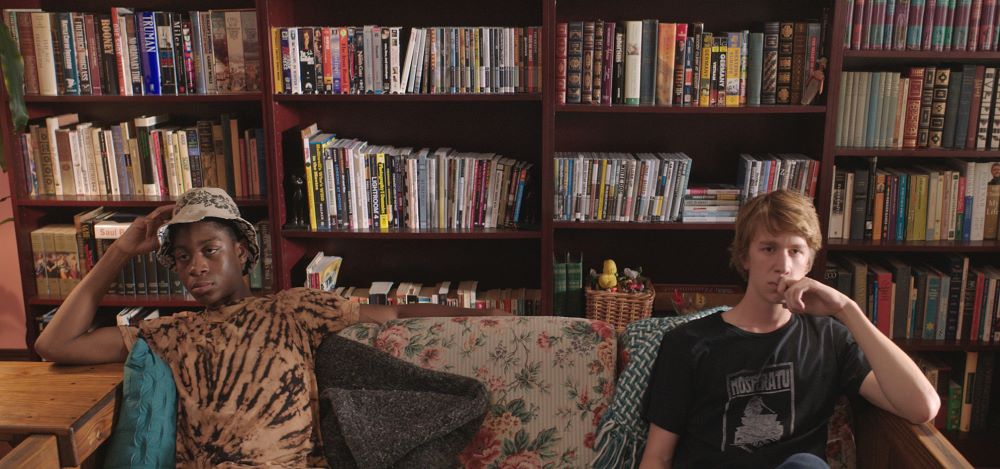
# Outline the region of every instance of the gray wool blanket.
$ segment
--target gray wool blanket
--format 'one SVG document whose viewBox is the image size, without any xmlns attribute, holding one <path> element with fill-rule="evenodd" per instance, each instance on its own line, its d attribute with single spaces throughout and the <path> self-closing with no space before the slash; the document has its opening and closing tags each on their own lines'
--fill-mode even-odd
<svg viewBox="0 0 1000 469">
<path fill-rule="evenodd" d="M 332 334 L 323 341 L 317 352 L 315 368 L 320 399 L 320 424 L 325 456 L 330 467 L 371 469 L 386 468 L 451 468 L 457 465 L 456 456 L 473 438 L 483 421 L 489 402 L 488 392 L 480 382 L 472 378 L 425 369 L 396 358 L 369 346 Z"/>
</svg>

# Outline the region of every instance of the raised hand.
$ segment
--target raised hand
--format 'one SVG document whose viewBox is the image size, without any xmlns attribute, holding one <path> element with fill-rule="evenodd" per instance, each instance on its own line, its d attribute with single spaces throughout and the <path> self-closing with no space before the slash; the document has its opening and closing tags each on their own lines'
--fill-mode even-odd
<svg viewBox="0 0 1000 469">
<path fill-rule="evenodd" d="M 796 280 L 783 278 L 778 282 L 777 292 L 783 296 L 785 307 L 794 313 L 804 313 L 818 315 L 836 315 L 842 311 L 851 300 L 840 292 L 829 286 L 807 277 Z"/>
<path fill-rule="evenodd" d="M 171 218 L 175 206 L 171 204 L 159 207 L 145 217 L 137 217 L 123 235 L 116 240 L 114 245 L 128 255 L 133 256 L 150 252 L 158 247 L 158 242 L 156 234 L 159 227 Z"/>
</svg>

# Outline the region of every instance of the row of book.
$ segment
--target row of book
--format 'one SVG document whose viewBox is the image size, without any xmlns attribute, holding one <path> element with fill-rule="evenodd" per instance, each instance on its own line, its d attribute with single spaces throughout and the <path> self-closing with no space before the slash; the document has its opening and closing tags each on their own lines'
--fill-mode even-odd
<svg viewBox="0 0 1000 469">
<path fill-rule="evenodd" d="M 427 303 L 474 309 L 499 309 L 518 316 L 530 316 L 542 314 L 541 308 L 541 293 L 540 289 L 518 288 L 490 289 L 478 292 L 478 280 L 456 282 L 446 281 L 430 284 L 415 282 L 374 281 L 369 287 L 336 287 L 332 291 L 353 302 L 364 304 L 387 304 L 398 305 Z"/>
<path fill-rule="evenodd" d="M 102 207 L 74 215 L 72 225 L 47 225 L 33 230 L 30 235 L 34 264 L 34 270 L 37 295 L 64 298 L 94 266 L 111 244 L 127 230 L 136 214 L 107 211 Z M 178 275 L 159 264 L 153 252 L 136 256 L 127 263 L 109 289 L 109 293 L 124 295 L 187 295 Z M 250 287 L 257 290 L 269 290 L 273 284 L 272 255 L 269 221 L 263 220 L 255 224 L 258 231 L 258 242 L 261 247 L 261 259 L 250 272 L 247 280 Z"/>
<path fill-rule="evenodd" d="M 109 13 L 46 12 L 36 9 L 4 9 L 4 19 L 13 34 L 24 62 L 25 94 L 56 95 L 167 95 L 204 94 L 260 91 L 262 70 L 256 10 L 246 9 L 176 12 L 156 11 L 137 11 L 130 8 L 112 7 Z"/>
<path fill-rule="evenodd" d="M 750 200 L 758 195 L 783 189 L 793 191 L 811 198 L 815 198 L 820 162 L 798 153 L 780 153 L 754 156 L 750 154 L 740 154 L 739 167 L 736 186 L 740 189 L 740 199 L 745 200 Z"/>
<path fill-rule="evenodd" d="M 693 186 L 686 189 L 682 204 L 681 220 L 685 222 L 692 223 L 735 223 L 742 202 L 741 189 L 733 185 L 723 184 L 714 184 L 705 186 Z"/>
<path fill-rule="evenodd" d="M 993 150 L 1000 148 L 1000 127 L 995 124 L 998 98 L 997 87 L 998 68 L 980 65 L 964 65 L 960 70 L 931 66 L 917 66 L 909 68 L 908 77 L 896 72 L 842 72 L 842 84 L 839 96 L 839 112 L 835 141 L 837 146 L 848 147 L 911 149 L 918 148 L 935 148 Z"/>
<path fill-rule="evenodd" d="M 997 49 L 1000 36 L 1000 19 L 996 16 L 1000 13 L 995 0 L 850 0 L 847 10 L 848 17 L 845 26 L 844 47 L 855 50 L 993 51 Z"/>
<path fill-rule="evenodd" d="M 113 312 L 110 314 L 103 314 L 99 313 L 95 319 L 92 329 L 98 327 L 105 327 L 114 325 L 121 326 L 138 326 L 141 321 L 155 319 L 161 317 L 161 311 L 157 308 L 143 307 L 126 307 Z M 58 310 L 58 306 L 51 309 L 42 315 L 37 317 L 37 324 L 39 334 L 50 323 Z M 113 323 L 110 321 L 113 317 Z"/>
<path fill-rule="evenodd" d="M 318 251 L 306 267 L 306 278 L 303 287 L 330 291 L 335 288 L 343 260 L 343 258 L 339 256 L 326 255 L 323 251 Z"/>
<path fill-rule="evenodd" d="M 825 282 L 853 299 L 866 313 L 876 327 L 888 337 L 896 339 L 998 341 L 1000 336 L 1000 270 L 994 266 L 973 266 L 968 256 L 954 255 L 914 262 L 893 258 L 864 258 L 852 255 L 837 255 L 827 262 L 824 275 Z"/>
<path fill-rule="evenodd" d="M 321 133 L 313 123 L 302 131 L 302 137 L 309 227 L 313 230 L 352 229 L 407 229 L 412 230 L 517 227 L 525 220 L 525 200 L 531 197 L 529 179 L 532 163 L 518 161 L 493 153 L 459 152 L 449 148 L 432 149 L 378 145 L 355 139 L 339 139 L 330 133 Z"/>
<path fill-rule="evenodd" d="M 907 168 L 877 167 L 877 159 L 871 158 L 868 167 L 852 169 L 835 165 L 831 200 L 828 235 L 830 239 L 914 241 L 977 241 L 998 239 L 1000 232 L 998 210 L 1000 203 L 1000 161 L 979 161 L 951 160 L 944 164 L 919 165 Z"/>
<path fill-rule="evenodd" d="M 822 54 L 824 33 L 821 23 L 791 22 L 766 22 L 762 32 L 741 31 L 717 33 L 705 32 L 703 23 L 670 23 L 652 19 L 636 21 L 577 21 L 557 24 L 556 50 L 557 72 L 556 94 L 559 104 L 635 105 L 725 107 L 783 104 L 809 104 L 802 99 L 805 90 Z"/>
<path fill-rule="evenodd" d="M 934 421 L 935 427 L 942 431 L 957 431 L 966 432 L 1000 428 L 1000 404 L 992 395 L 995 389 L 1000 389 L 994 369 L 996 361 L 996 352 L 971 352 L 965 352 L 961 359 L 963 365 L 956 363 L 954 366 L 940 357 L 930 354 L 920 354 L 913 357 L 915 362 L 931 384 L 938 392 L 942 405 Z"/>
<path fill-rule="evenodd" d="M 432 27 L 410 28 L 406 50 L 401 50 L 403 27 L 366 25 L 336 27 L 294 27 L 272 28 L 271 38 L 275 92 L 293 94 L 392 94 L 413 93 L 446 94 L 475 94 L 537 92 L 541 90 L 542 64 L 541 27 Z"/>
<path fill-rule="evenodd" d="M 220 187 L 239 197 L 266 195 L 267 181 L 263 129 L 244 129 L 241 134 L 238 119 L 224 113 L 218 121 L 207 120 L 199 121 L 193 126 L 170 126 L 168 115 L 142 116 L 103 128 L 93 122 L 80 122 L 79 114 L 64 114 L 46 118 L 41 122 L 29 125 L 28 131 L 19 135 L 20 151 L 24 162 L 25 176 L 30 195 L 80 195 L 84 196 L 137 195 L 176 197 L 192 187 Z"/>
<path fill-rule="evenodd" d="M 693 160 L 684 153 L 614 153 L 556 152 L 555 157 L 555 191 L 554 220 L 561 221 L 671 222 L 680 220 L 681 202 L 686 190 Z"/>
</svg>

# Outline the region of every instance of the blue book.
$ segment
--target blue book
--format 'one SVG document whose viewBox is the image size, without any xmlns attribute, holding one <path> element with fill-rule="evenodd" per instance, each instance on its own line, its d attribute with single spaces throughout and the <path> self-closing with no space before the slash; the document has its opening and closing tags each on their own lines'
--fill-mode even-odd
<svg viewBox="0 0 1000 469">
<path fill-rule="evenodd" d="M 161 95 L 159 56 L 155 18 L 155 13 L 151 11 L 142 11 L 137 16 L 140 47 L 140 54 L 143 77 L 143 82 L 145 94 L 150 95 Z"/>
<path fill-rule="evenodd" d="M 760 105 L 760 101 L 762 77 L 763 41 L 764 37 L 763 33 L 750 33 L 749 38 L 748 50 L 749 58 L 749 63 L 747 73 L 747 104 L 751 106 L 756 106 Z"/>
<path fill-rule="evenodd" d="M 917 21 L 912 21 L 907 25 L 906 44 L 906 49 L 911 50 L 920 50 L 921 46 L 923 30 L 923 23 L 925 4 L 925 0 L 911 0 L 910 7 L 910 18 L 915 18 Z"/>
<path fill-rule="evenodd" d="M 203 170 L 203 166 L 200 149 L 197 128 L 192 127 L 184 130 L 186 133 L 187 147 L 189 159 L 189 166 L 191 174 L 192 187 L 204 187 Z"/>
<path fill-rule="evenodd" d="M 899 180 L 898 209 L 896 223 L 896 241 L 905 241 L 905 227 L 907 210 L 908 194 L 908 180 L 909 174 L 905 172 L 899 172 Z"/>
<path fill-rule="evenodd" d="M 869 89 L 869 103 L 866 111 L 868 115 L 864 141 L 864 147 L 869 148 L 874 147 L 877 128 L 880 122 L 878 118 L 881 107 L 881 102 L 882 88 L 886 72 L 872 72 Z"/>
<path fill-rule="evenodd" d="M 933 270 L 928 271 L 927 280 L 926 305 L 922 331 L 920 337 L 924 339 L 935 339 L 937 332 L 937 314 L 940 307 L 941 283 L 941 278 Z"/>
<path fill-rule="evenodd" d="M 71 13 L 53 13 L 58 19 L 58 27 L 59 41 L 53 46 L 61 48 L 62 52 L 56 56 L 61 58 L 61 64 L 56 65 L 62 67 L 62 77 L 65 84 L 65 95 L 80 95 L 81 91 L 79 73 L 77 62 L 77 51 L 75 43 Z"/>
<path fill-rule="evenodd" d="M 883 33 L 882 44 L 882 48 L 886 50 L 891 50 L 893 47 L 893 33 L 896 4 L 896 0 L 888 0 L 886 4 Z"/>
</svg>

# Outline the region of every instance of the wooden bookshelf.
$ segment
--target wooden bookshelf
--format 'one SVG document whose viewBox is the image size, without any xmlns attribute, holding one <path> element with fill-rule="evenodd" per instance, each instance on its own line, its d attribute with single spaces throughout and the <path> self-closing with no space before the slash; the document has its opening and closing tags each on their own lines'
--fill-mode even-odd
<svg viewBox="0 0 1000 469">
<path fill-rule="evenodd" d="M 236 200 L 245 213 L 271 220 L 275 290 L 303 284 L 304 266 L 317 251 L 343 256 L 342 285 L 362 286 L 375 280 L 422 281 L 478 279 L 482 288 L 541 288 L 543 311 L 552 311 L 552 259 L 569 253 L 584 255 L 584 271 L 611 257 L 622 267 L 641 267 L 655 283 L 739 284 L 740 278 L 728 265 L 732 223 L 608 223 L 553 221 L 555 152 L 684 152 L 694 160 L 690 184 L 736 183 L 739 153 L 798 152 L 821 161 L 815 204 L 826 234 L 834 165 L 838 158 L 880 157 L 900 162 L 920 158 L 1000 158 L 1000 151 L 901 150 L 836 148 L 834 143 L 839 111 L 836 105 L 842 70 L 877 70 L 917 64 L 998 63 L 1000 52 L 854 51 L 842 49 L 848 2 L 779 2 L 772 0 L 736 2 L 549 0 L 403 2 L 399 0 L 332 3 L 320 0 L 180 0 L 170 3 L 141 0 L 129 6 L 180 11 L 231 8 L 256 8 L 261 43 L 262 91 L 258 93 L 174 96 L 27 96 L 26 101 L 32 119 L 67 112 L 79 112 L 83 121 L 116 122 L 143 114 L 167 114 L 185 122 L 229 114 L 265 131 L 267 197 Z M 703 21 L 707 31 L 759 30 L 764 21 L 821 20 L 824 7 L 833 9 L 824 51 L 829 60 L 825 92 L 812 105 L 720 108 L 633 106 L 558 105 L 555 93 L 555 25 L 561 22 L 598 18 L 612 20 L 655 18 L 665 21 Z M 448 231 L 311 231 L 286 227 L 291 201 L 287 180 L 304 169 L 297 129 L 314 122 L 324 131 L 377 144 L 497 153 L 534 164 L 532 207 L 538 224 L 520 229 Z M 273 26 L 390 24 L 407 28 L 426 26 L 542 26 L 543 88 L 539 94 L 290 95 L 274 93 L 269 31 Z M 29 232 L 48 223 L 67 223 L 75 213 L 98 205 L 145 212 L 171 201 L 165 198 L 125 198 L 27 197 L 20 158 L 11 156 L 9 171 L 23 293 L 27 301 L 28 347 L 36 338 L 35 317 L 62 300 L 36 295 Z M 823 267 L 828 252 L 886 252 L 911 255 L 958 253 L 995 256 L 1000 252 L 1000 242 L 892 243 L 832 240 L 815 263 Z M 10 0 L 7 8 L 43 8 L 48 11 L 103 11 L 122 2 L 99 0 L 83 7 L 70 0 Z M 951 353 L 998 350 L 990 343 L 902 341 L 905 350 Z M 101 306 L 197 307 L 192 301 L 178 297 L 141 297 L 108 295 Z M 951 440 L 971 458 L 997 441 L 979 435 Z M 0 115 L 5 154 L 15 155 L 9 115 L 5 109 Z"/>
<path fill-rule="evenodd" d="M 1000 253 L 1000 241 L 993 240 L 979 241 L 888 241 L 830 239 L 826 241 L 825 247 L 828 251 L 841 252 L 848 251 L 871 252 L 932 252 L 949 253 L 953 252 L 982 253 Z"/>
<path fill-rule="evenodd" d="M 989 352 L 1000 352 L 1000 342 L 960 340 L 938 340 L 916 339 L 892 339 L 901 349 L 907 352 L 962 352 L 966 351 Z"/>
<path fill-rule="evenodd" d="M 640 113 L 663 114 L 761 114 L 822 114 L 826 112 L 825 106 L 812 105 L 806 106 L 779 105 L 767 106 L 719 107 L 682 107 L 607 105 L 574 104 L 556 105 L 556 113 Z"/>
<path fill-rule="evenodd" d="M 880 158 L 965 158 L 1000 159 L 1000 151 L 996 150 L 962 150 L 940 149 L 877 149 L 855 148 L 843 148 L 839 147 L 834 150 L 835 156 L 842 157 L 870 157 L 874 156 Z"/>
</svg>

